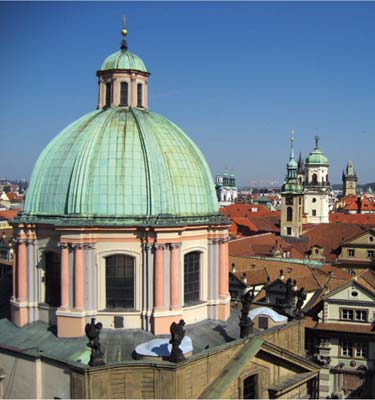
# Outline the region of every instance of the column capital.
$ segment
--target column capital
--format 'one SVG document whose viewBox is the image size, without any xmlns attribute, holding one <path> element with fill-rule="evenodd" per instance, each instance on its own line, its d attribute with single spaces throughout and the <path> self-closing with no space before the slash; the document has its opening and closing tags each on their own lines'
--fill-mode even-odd
<svg viewBox="0 0 375 400">
<path fill-rule="evenodd" d="M 170 243 L 169 246 L 170 250 L 176 249 L 180 249 L 182 247 L 182 243 Z"/>
<path fill-rule="evenodd" d="M 62 242 L 58 242 L 57 245 L 58 248 L 65 249 L 69 247 L 69 243 Z"/>
<path fill-rule="evenodd" d="M 154 243 L 154 246 L 153 246 L 155 250 L 165 250 L 166 248 L 166 244 L 158 243 Z"/>
<path fill-rule="evenodd" d="M 81 245 L 84 247 L 82 248 L 87 249 L 94 249 L 96 248 L 95 243 L 85 243 Z"/>
<path fill-rule="evenodd" d="M 12 242 L 17 245 L 24 244 L 28 243 L 27 242 L 27 239 L 19 238 L 12 238 Z"/>
<path fill-rule="evenodd" d="M 231 240 L 228 238 L 229 237 L 225 238 L 218 239 L 219 244 L 224 244 L 229 242 Z"/>
<path fill-rule="evenodd" d="M 143 243 L 143 246 L 145 250 L 149 250 L 152 249 L 153 245 L 150 243 Z"/>
<path fill-rule="evenodd" d="M 70 244 L 70 247 L 75 250 L 79 250 L 83 249 L 83 244 L 81 243 L 74 243 Z"/>
</svg>

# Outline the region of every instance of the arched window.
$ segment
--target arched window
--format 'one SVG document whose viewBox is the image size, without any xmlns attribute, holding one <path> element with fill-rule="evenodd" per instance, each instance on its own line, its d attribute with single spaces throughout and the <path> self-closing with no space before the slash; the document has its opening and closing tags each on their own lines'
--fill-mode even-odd
<svg viewBox="0 0 375 400">
<path fill-rule="evenodd" d="M 106 309 L 134 309 L 134 258 L 130 256 L 118 254 L 106 258 Z"/>
<path fill-rule="evenodd" d="M 293 209 L 292 207 L 288 207 L 287 210 L 287 221 L 292 221 L 293 219 Z"/>
<path fill-rule="evenodd" d="M 142 86 L 144 86 L 140 83 L 138 83 L 137 86 L 137 106 L 139 107 L 143 107 L 142 90 L 143 89 Z"/>
<path fill-rule="evenodd" d="M 123 106 L 128 106 L 128 82 L 121 82 L 120 87 L 120 105 Z"/>
<path fill-rule="evenodd" d="M 200 300 L 200 252 L 195 251 L 189 253 L 184 256 L 184 304 L 187 305 L 191 304 Z"/>
<path fill-rule="evenodd" d="M 313 174 L 312 177 L 312 182 L 313 184 L 317 184 L 317 174 Z"/>
<path fill-rule="evenodd" d="M 111 103 L 111 87 L 112 87 L 111 83 L 107 82 L 109 83 L 106 83 L 106 90 L 105 105 L 106 107 L 110 107 Z"/>
<path fill-rule="evenodd" d="M 45 302 L 49 305 L 53 307 L 59 307 L 61 304 L 61 294 L 60 279 L 61 273 L 60 254 L 53 252 L 46 252 L 45 255 Z"/>
</svg>

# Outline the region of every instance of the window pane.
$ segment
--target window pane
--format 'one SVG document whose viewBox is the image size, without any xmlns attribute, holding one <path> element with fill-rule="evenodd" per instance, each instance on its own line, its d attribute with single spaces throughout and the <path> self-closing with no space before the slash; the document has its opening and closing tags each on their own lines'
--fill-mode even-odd
<svg viewBox="0 0 375 400">
<path fill-rule="evenodd" d="M 192 252 L 185 255 L 184 260 L 184 305 L 195 302 L 200 300 L 200 252 Z"/>
<path fill-rule="evenodd" d="M 138 83 L 137 86 L 137 105 L 138 107 L 142 107 L 143 106 L 142 91 L 142 84 Z"/>
<path fill-rule="evenodd" d="M 120 93 L 120 105 L 124 106 L 128 106 L 128 83 L 126 82 L 121 82 Z"/>
<path fill-rule="evenodd" d="M 106 99 L 105 103 L 106 107 L 109 107 L 111 104 L 111 83 L 106 83 Z"/>
<path fill-rule="evenodd" d="M 115 255 L 106 258 L 106 309 L 125 308 L 134 308 L 134 258 L 129 256 L 121 255 Z"/>
<path fill-rule="evenodd" d="M 257 397 L 256 388 L 257 390 L 257 376 L 255 375 L 251 375 L 244 380 L 243 387 L 243 399 L 256 399 Z"/>
<path fill-rule="evenodd" d="M 47 252 L 45 256 L 45 302 L 51 306 L 55 307 L 59 307 L 61 304 L 61 299 L 60 276 L 61 272 L 60 261 L 60 255 L 56 253 L 52 252 Z"/>
</svg>

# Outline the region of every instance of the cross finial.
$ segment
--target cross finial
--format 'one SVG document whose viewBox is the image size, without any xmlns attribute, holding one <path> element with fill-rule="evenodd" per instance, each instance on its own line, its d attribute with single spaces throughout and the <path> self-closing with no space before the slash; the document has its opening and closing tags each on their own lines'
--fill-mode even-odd
<svg viewBox="0 0 375 400">
<path fill-rule="evenodd" d="M 319 146 L 319 138 L 320 140 L 319 136 L 316 135 L 314 138 L 315 140 L 315 148 L 318 148 Z"/>
<path fill-rule="evenodd" d="M 121 32 L 122 35 L 125 36 L 126 36 L 128 32 L 126 28 L 126 16 L 123 16 L 122 23 L 123 21 L 123 26 Z"/>
<path fill-rule="evenodd" d="M 123 16 L 123 21 L 122 19 L 123 25 L 123 29 L 122 27 L 121 33 L 123 37 L 123 40 L 121 42 L 121 47 L 120 45 L 121 50 L 126 51 L 128 47 L 127 45 L 127 41 L 125 39 L 128 33 L 128 30 L 126 28 L 126 16 Z"/>
</svg>

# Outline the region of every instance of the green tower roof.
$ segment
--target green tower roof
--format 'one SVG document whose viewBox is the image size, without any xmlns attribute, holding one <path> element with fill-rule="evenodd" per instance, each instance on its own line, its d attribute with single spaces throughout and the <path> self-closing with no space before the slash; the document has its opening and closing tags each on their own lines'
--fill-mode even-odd
<svg viewBox="0 0 375 400">
<path fill-rule="evenodd" d="M 110 108 L 89 113 L 67 127 L 47 145 L 35 165 L 26 197 L 23 217 L 59 217 L 78 216 L 82 218 L 132 218 L 137 220 L 171 214 L 178 217 L 191 217 L 218 214 L 218 205 L 210 171 L 203 156 L 197 147 L 180 128 L 161 115 L 145 110 L 122 108 Z"/>
<path fill-rule="evenodd" d="M 329 166 L 329 163 L 327 157 L 323 154 L 319 148 L 319 137 L 315 136 L 315 146 L 314 150 L 310 153 L 306 159 L 305 163 L 308 165 L 318 165 Z"/>
<path fill-rule="evenodd" d="M 112 54 L 105 59 L 102 65 L 101 70 L 109 70 L 118 69 L 131 70 L 135 70 L 143 72 L 147 72 L 146 66 L 143 62 L 139 57 L 128 50 L 122 49 Z"/>
</svg>

